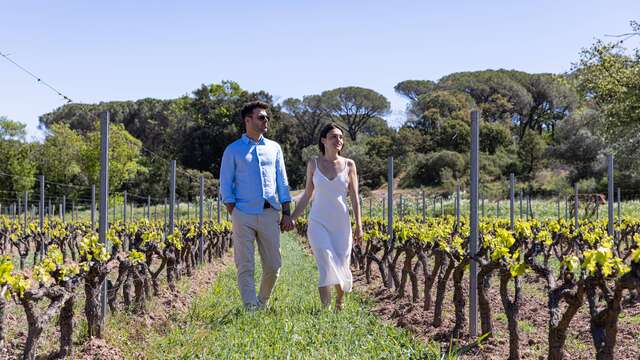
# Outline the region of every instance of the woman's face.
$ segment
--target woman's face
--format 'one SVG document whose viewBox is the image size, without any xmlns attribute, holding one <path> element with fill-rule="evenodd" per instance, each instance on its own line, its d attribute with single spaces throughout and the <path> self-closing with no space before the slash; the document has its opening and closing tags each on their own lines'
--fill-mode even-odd
<svg viewBox="0 0 640 360">
<path fill-rule="evenodd" d="M 326 138 L 322 139 L 325 149 L 332 148 L 337 152 L 341 151 L 344 144 L 344 140 L 342 131 L 340 129 L 334 128 L 327 133 Z"/>
</svg>

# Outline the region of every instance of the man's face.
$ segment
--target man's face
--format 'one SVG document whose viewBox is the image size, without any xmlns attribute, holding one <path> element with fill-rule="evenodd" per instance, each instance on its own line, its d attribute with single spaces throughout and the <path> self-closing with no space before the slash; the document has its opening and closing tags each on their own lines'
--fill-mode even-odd
<svg viewBox="0 0 640 360">
<path fill-rule="evenodd" d="M 246 123 L 248 127 L 252 130 L 257 133 L 263 134 L 267 132 L 270 119 L 265 109 L 255 108 L 253 111 L 252 115 L 245 118 Z"/>
</svg>

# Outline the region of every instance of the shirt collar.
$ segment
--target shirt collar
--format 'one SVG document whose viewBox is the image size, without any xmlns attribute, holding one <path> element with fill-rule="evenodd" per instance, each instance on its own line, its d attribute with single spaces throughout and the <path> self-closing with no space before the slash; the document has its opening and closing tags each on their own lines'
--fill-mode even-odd
<svg viewBox="0 0 640 360">
<path fill-rule="evenodd" d="M 254 144 L 255 142 L 254 140 L 248 137 L 246 133 L 243 133 L 241 138 L 244 143 L 247 144 Z M 258 144 L 264 145 L 265 141 L 264 140 L 264 136 L 261 135 L 257 143 Z"/>
</svg>

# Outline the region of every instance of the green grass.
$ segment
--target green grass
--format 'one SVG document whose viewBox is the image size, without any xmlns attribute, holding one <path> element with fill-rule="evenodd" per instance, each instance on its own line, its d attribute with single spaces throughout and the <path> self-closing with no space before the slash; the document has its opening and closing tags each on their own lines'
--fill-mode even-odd
<svg viewBox="0 0 640 360">
<path fill-rule="evenodd" d="M 589 350 L 592 346 L 589 342 L 584 342 L 577 337 L 576 335 L 572 334 L 568 334 L 566 341 L 565 348 L 565 349 L 568 353 L 577 352 L 585 352 Z"/>
<path fill-rule="evenodd" d="M 359 359 L 364 358 L 386 359 L 407 358 L 441 358 L 436 344 L 425 345 L 406 331 L 383 323 L 371 313 L 369 304 L 356 294 L 347 297 L 345 309 L 339 314 L 321 308 L 317 293 L 317 277 L 314 259 L 303 252 L 293 235 L 286 234 L 282 239 L 282 250 L 283 264 L 280 276 L 268 309 L 252 313 L 242 309 L 236 282 L 235 268 L 231 266 L 219 275 L 206 295 L 194 301 L 186 317 L 166 331 L 165 335 L 154 335 L 150 338 L 147 356 L 154 359 L 269 358 Z"/>
<path fill-rule="evenodd" d="M 521 331 L 526 334 L 531 334 L 533 333 L 537 330 L 535 326 L 529 322 L 525 320 L 518 320 L 518 325 Z"/>
<path fill-rule="evenodd" d="M 626 315 L 623 313 L 622 312 L 619 316 L 619 320 L 620 319 L 622 323 L 626 323 L 634 325 L 640 325 L 640 315 L 634 315 L 630 316 Z"/>
<path fill-rule="evenodd" d="M 622 327 L 628 325 L 635 326 L 640 325 L 640 314 L 634 315 L 627 315 L 622 312 L 619 316 L 620 322 L 618 327 Z M 636 345 L 636 346 L 640 346 L 640 337 L 636 337 L 635 341 Z"/>
</svg>

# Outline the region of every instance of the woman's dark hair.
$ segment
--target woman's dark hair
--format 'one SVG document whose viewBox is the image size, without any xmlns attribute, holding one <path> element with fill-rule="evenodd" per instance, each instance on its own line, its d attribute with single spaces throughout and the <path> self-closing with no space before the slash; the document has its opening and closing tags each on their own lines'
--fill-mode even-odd
<svg viewBox="0 0 640 360">
<path fill-rule="evenodd" d="M 325 152 L 325 148 L 324 145 L 321 140 L 321 139 L 325 138 L 326 140 L 327 135 L 331 130 L 336 129 L 340 130 L 344 135 L 344 130 L 338 125 L 335 123 L 329 123 L 321 130 L 318 143 L 320 151 L 324 156 Z M 340 151 L 337 153 L 340 154 Z"/>
</svg>

